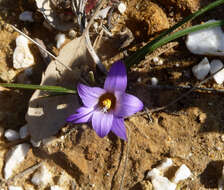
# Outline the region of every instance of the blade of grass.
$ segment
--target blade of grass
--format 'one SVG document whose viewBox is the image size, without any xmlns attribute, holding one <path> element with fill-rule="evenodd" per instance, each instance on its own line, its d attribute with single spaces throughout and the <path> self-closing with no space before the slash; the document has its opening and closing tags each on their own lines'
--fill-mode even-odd
<svg viewBox="0 0 224 190">
<path fill-rule="evenodd" d="M 10 88 L 22 89 L 35 90 L 39 90 L 53 92 L 58 93 L 75 94 L 76 94 L 76 91 L 74 90 L 68 89 L 63 87 L 57 86 L 38 85 L 24 84 L 7 83 L 0 83 L 0 86 Z"/>
<path fill-rule="evenodd" d="M 206 23 L 190 27 L 174 33 L 161 39 L 157 42 L 151 45 L 148 44 L 135 53 L 136 54 L 138 54 L 134 56 L 132 61 L 131 59 L 128 63 L 128 60 L 125 60 L 125 63 L 128 68 L 129 68 L 133 65 L 138 63 L 139 61 L 145 57 L 145 55 L 152 52 L 159 47 L 163 45 L 176 39 L 186 35 L 192 32 L 193 32 L 211 27 L 220 26 L 224 25 L 224 20 L 220 20 L 222 21 L 218 21 Z"/>
<path fill-rule="evenodd" d="M 187 22 L 192 20 L 206 12 L 224 3 L 224 0 L 218 0 L 216 1 L 211 3 L 205 7 L 190 15 L 185 18 L 167 30 L 161 33 L 160 35 L 150 42 L 145 46 L 137 51 L 133 54 L 125 59 L 125 62 L 126 64 L 130 62 L 129 66 L 130 65 L 132 65 L 138 62 L 142 59 L 144 58 L 147 53 L 145 55 L 141 54 L 142 49 L 146 47 L 151 46 L 155 44 L 159 41 L 164 37 L 175 30 L 176 29 Z"/>
</svg>

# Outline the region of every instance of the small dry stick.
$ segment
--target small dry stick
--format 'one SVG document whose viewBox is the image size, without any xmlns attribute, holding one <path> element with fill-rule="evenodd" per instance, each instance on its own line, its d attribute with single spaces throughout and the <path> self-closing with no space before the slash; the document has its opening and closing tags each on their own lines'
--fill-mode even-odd
<svg viewBox="0 0 224 190">
<path fill-rule="evenodd" d="M 12 183 L 10 182 L 17 180 L 15 179 L 19 179 L 32 173 L 42 165 L 42 163 L 37 163 L 39 164 L 36 164 L 26 169 L 20 173 L 13 177 L 8 180 L 7 183 Z"/>
<path fill-rule="evenodd" d="M 128 140 L 127 147 L 125 160 L 123 173 L 122 176 L 120 185 L 119 190 L 120 190 L 124 189 L 122 188 L 125 176 L 125 173 L 127 166 L 128 161 L 129 149 L 131 138 L 130 134 L 130 130 L 127 126 Z"/>
<path fill-rule="evenodd" d="M 94 21 L 95 18 L 98 14 L 101 8 L 106 0 L 101 0 L 101 1 L 96 10 L 94 14 L 90 20 L 86 28 L 83 33 L 83 34 L 85 37 L 87 48 L 95 63 L 102 72 L 106 74 L 107 72 L 106 68 L 105 67 L 100 60 L 93 47 L 90 40 L 89 34 L 89 30 L 91 26 Z"/>
<path fill-rule="evenodd" d="M 72 69 L 63 63 L 55 56 L 47 50 L 41 46 L 41 45 L 31 38 L 14 26 L 12 25 L 10 25 L 13 29 L 28 39 L 36 45 L 41 49 L 48 54 L 55 60 L 62 65 L 67 69 L 70 71 L 72 71 Z"/>
</svg>

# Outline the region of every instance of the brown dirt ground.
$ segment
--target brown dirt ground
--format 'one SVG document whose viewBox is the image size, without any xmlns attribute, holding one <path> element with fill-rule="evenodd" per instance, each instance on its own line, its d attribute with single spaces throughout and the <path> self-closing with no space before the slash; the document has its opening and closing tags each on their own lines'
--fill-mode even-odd
<svg viewBox="0 0 224 190">
<path fill-rule="evenodd" d="M 138 115 L 128 118 L 125 122 L 129 132 L 129 142 L 123 142 L 112 134 L 102 139 L 96 136 L 95 132 L 88 125 L 75 126 L 73 131 L 64 135 L 64 139 L 60 138 L 61 133 L 57 134 L 59 138 L 49 145 L 39 148 L 31 148 L 25 161 L 15 173 L 20 172 L 38 162 L 46 162 L 54 175 L 53 183 L 57 184 L 59 176 L 64 175 L 77 183 L 79 189 L 92 189 L 101 190 L 118 189 L 122 178 L 128 144 L 129 143 L 128 161 L 124 180 L 123 189 L 139 190 L 144 189 L 150 189 L 148 182 L 145 178 L 145 174 L 163 159 L 168 157 L 173 159 L 175 167 L 185 163 L 191 170 L 193 174 L 192 178 L 180 183 L 179 189 L 188 190 L 217 189 L 217 181 L 221 175 L 221 171 L 224 164 L 224 140 L 223 131 L 224 114 L 222 110 L 224 106 L 223 94 L 196 91 L 164 111 L 142 116 Z M 133 68 L 129 75 L 129 92 L 139 97 L 149 109 L 165 105 L 185 92 L 184 91 L 172 90 L 157 90 L 147 88 L 151 77 L 157 77 L 160 84 L 180 85 L 193 84 L 197 82 L 191 74 L 191 67 L 204 57 L 189 53 L 184 44 L 184 39 L 178 39 L 178 44 L 166 51 L 160 56 L 164 61 L 164 65 L 156 65 L 147 57 L 138 68 Z M 164 1 L 126 0 L 127 6 L 127 13 L 120 17 L 117 24 L 121 27 L 127 26 L 133 32 L 135 39 L 128 48 L 128 53 L 143 45 L 163 30 L 171 26 L 186 15 L 212 1 L 186 0 L 179 1 L 171 0 Z M 33 1 L 6 1 L 0 1 L 0 75 L 6 75 L 4 82 L 12 81 L 17 82 L 18 78 L 11 77 L 12 72 L 19 74 L 12 67 L 12 56 L 15 45 L 15 39 L 18 34 L 9 27 L 6 23 L 15 24 L 33 38 L 37 36 L 42 39 L 53 49 L 55 44 L 51 33 L 38 22 L 31 24 L 25 24 L 18 19 L 18 15 L 24 10 L 36 10 Z M 25 123 L 24 117 L 31 92 L 24 91 L 0 89 L 0 127 L 17 129 Z M 38 67 L 29 81 L 38 84 L 44 64 L 37 50 L 33 47 L 34 53 Z M 193 22 L 194 24 L 211 18 L 224 19 L 223 7 L 219 7 Z M 42 189 L 32 186 L 28 176 L 18 180 L 14 184 L 21 185 L 26 189 Z M 3 148 L 0 152 L 0 168 L 3 168 L 5 154 L 8 150 Z M 216 85 L 213 81 L 209 81 L 203 86 L 218 89 L 223 89 L 222 85 Z M 109 57 L 111 62 L 123 54 L 121 53 L 109 56 L 107 52 L 103 52 L 108 60 Z M 142 83 L 136 82 L 140 76 Z M 8 143 L 2 138 L 0 143 Z M 65 189 L 68 189 L 68 185 L 64 184 Z"/>
</svg>

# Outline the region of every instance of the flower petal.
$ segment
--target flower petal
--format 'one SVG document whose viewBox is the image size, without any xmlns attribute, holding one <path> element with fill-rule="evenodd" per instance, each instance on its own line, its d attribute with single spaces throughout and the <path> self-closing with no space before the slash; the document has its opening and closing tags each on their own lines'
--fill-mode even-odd
<svg viewBox="0 0 224 190">
<path fill-rule="evenodd" d="M 92 120 L 92 125 L 94 130 L 96 131 L 97 135 L 101 137 L 102 138 L 108 134 L 111 129 L 113 120 L 113 114 L 105 113 L 104 113 L 101 111 L 97 111 L 93 113 Z"/>
<path fill-rule="evenodd" d="M 105 89 L 110 92 L 114 92 L 116 90 L 123 91 L 123 93 L 126 89 L 127 85 L 127 79 L 126 68 L 122 61 L 116 61 L 111 67 L 104 84 L 104 89 Z"/>
<path fill-rule="evenodd" d="M 118 117 L 127 117 L 134 114 L 135 113 L 142 110 L 143 108 L 143 102 L 136 97 L 130 94 L 126 93 L 118 92 L 118 90 L 115 94 L 117 99 L 116 106 L 114 114 Z"/>
<path fill-rule="evenodd" d="M 124 123 L 124 119 L 122 118 L 114 118 L 111 130 L 113 133 L 119 137 L 124 140 L 127 140 L 126 131 L 126 129 Z"/>
<path fill-rule="evenodd" d="M 105 91 L 105 90 L 101 88 L 97 87 L 90 87 L 82 84 L 78 84 L 77 90 L 78 88 L 78 93 L 83 103 L 86 107 L 91 107 L 95 106 L 98 102 L 99 97 L 106 92 Z"/>
<path fill-rule="evenodd" d="M 78 123 L 84 123 L 89 122 L 92 117 L 92 116 L 94 110 L 93 108 L 81 107 L 75 111 L 78 112 L 68 117 L 66 121 L 69 122 L 71 122 L 75 124 Z"/>
</svg>

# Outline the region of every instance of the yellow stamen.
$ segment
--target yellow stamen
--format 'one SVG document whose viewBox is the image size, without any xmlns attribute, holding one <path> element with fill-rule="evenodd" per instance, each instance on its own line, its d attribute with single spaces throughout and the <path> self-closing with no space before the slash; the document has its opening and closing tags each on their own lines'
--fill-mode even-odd
<svg viewBox="0 0 224 190">
<path fill-rule="evenodd" d="M 106 110 L 109 110 L 110 109 L 112 104 L 111 100 L 107 98 L 108 99 L 106 99 L 102 101 L 102 105 L 103 105 L 105 109 L 106 107 Z"/>
</svg>

